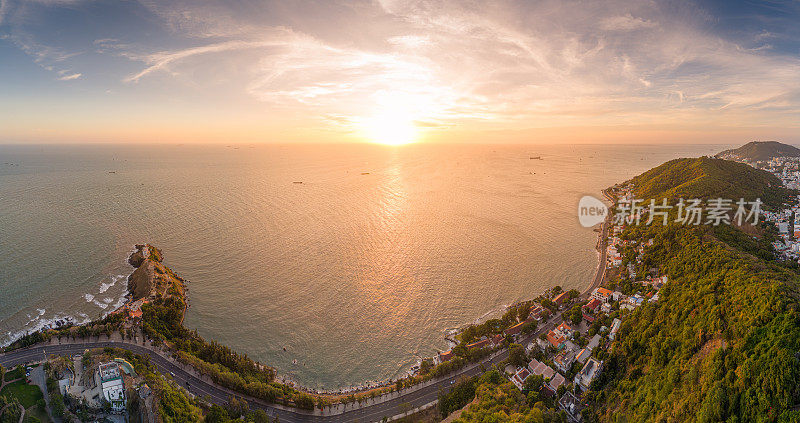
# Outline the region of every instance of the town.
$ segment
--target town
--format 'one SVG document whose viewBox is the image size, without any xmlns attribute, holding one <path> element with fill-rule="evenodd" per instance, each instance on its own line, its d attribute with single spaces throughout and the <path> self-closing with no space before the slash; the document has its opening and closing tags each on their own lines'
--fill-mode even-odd
<svg viewBox="0 0 800 423">
<path fill-rule="evenodd" d="M 765 220 L 773 223 L 777 229 L 777 238 L 772 244 L 776 252 L 778 259 L 796 262 L 800 261 L 800 204 L 800 196 L 797 196 L 798 201 L 793 204 L 786 205 L 782 210 L 761 212 Z M 781 180 L 784 186 L 791 189 L 800 189 L 800 157 L 774 157 L 769 160 L 761 161 L 744 160 L 738 159 L 736 161 L 748 164 L 754 167 L 771 173 Z"/>
</svg>

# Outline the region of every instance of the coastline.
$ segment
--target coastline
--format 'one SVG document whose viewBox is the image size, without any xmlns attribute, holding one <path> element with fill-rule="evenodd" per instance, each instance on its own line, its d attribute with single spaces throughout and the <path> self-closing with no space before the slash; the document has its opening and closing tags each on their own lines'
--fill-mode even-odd
<svg viewBox="0 0 800 423">
<path fill-rule="evenodd" d="M 396 376 L 381 380 L 364 381 L 357 385 L 336 389 L 316 389 L 307 387 L 295 381 L 289 375 L 275 373 L 275 380 L 285 384 L 299 391 L 326 397 L 334 397 L 355 394 L 363 394 L 378 390 L 389 388 L 397 380 L 405 379 L 418 374 L 418 370 L 422 361 L 431 359 L 429 357 L 417 357 L 416 364 L 411 364 L 406 371 L 399 372 Z M 157 248 L 147 244 L 137 244 L 125 259 L 125 263 L 134 267 L 125 279 L 128 284 L 124 297 L 125 301 L 121 304 L 115 304 L 114 308 L 104 313 L 97 319 L 87 319 L 73 327 L 91 326 L 103 321 L 106 317 L 118 314 L 136 318 L 141 316 L 140 308 L 143 302 L 137 303 L 131 284 L 131 280 L 142 265 L 136 266 L 133 259 L 135 255 L 144 256 L 146 251 L 152 248 L 160 259 L 161 253 Z M 583 297 L 602 282 L 605 269 L 604 246 L 610 215 L 606 220 L 601 225 L 596 246 L 598 251 L 597 266 L 589 285 L 580 293 Z M 479 324 L 481 319 L 489 319 L 500 310 L 488 312 L 471 323 L 467 323 L 457 328 L 448 329 L 444 339 L 449 345 L 456 344 L 455 336 L 471 325 Z M 178 276 L 170 269 L 162 265 L 167 271 L 181 286 L 181 296 L 184 300 L 180 321 L 182 325 L 188 308 L 188 287 L 184 280 Z M 503 311 L 533 300 L 528 299 L 515 302 L 503 307 Z M 153 279 L 156 275 L 151 272 L 147 277 L 148 284 L 153 285 Z M 603 189 L 603 195 L 609 200 L 607 189 Z M 59 329 L 51 327 L 44 327 L 40 330 Z M 7 345 L 11 345 L 16 341 L 12 341 Z M 150 294 L 155 294 L 151 289 Z"/>
</svg>

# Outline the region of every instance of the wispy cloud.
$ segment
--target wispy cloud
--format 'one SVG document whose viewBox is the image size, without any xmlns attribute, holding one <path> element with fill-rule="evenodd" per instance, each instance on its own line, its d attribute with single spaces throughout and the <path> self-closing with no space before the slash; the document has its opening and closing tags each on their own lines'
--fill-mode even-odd
<svg viewBox="0 0 800 423">
<path fill-rule="evenodd" d="M 800 78 L 800 57 L 773 46 L 786 41 L 773 28 L 761 29 L 735 41 L 714 30 L 715 19 L 708 10 L 691 3 L 633 2 L 619 0 L 574 2 L 505 0 L 478 5 L 473 2 L 450 0 L 384 0 L 353 2 L 220 2 L 209 0 L 141 0 L 141 4 L 165 29 L 167 35 L 153 40 L 141 34 L 97 33 L 85 50 L 100 57 L 92 67 L 111 57 L 130 59 L 110 78 L 141 90 L 192 90 L 208 97 L 264 104 L 271 112 L 320 117 L 324 124 L 343 128 L 382 107 L 401 108 L 423 127 L 438 128 L 472 124 L 493 128 L 574 125 L 633 125 L 725 121 L 733 125 L 791 124 L 792 114 L 800 113 L 797 83 Z M 15 43 L 44 66 L 65 72 L 58 79 L 80 79 L 80 56 L 13 33 Z M 0 0 L 0 20 L 8 1 Z"/>
<path fill-rule="evenodd" d="M 63 81 L 68 81 L 77 79 L 81 77 L 83 75 L 80 73 L 66 73 L 66 71 L 63 75 L 58 78 L 58 80 Z"/>
</svg>

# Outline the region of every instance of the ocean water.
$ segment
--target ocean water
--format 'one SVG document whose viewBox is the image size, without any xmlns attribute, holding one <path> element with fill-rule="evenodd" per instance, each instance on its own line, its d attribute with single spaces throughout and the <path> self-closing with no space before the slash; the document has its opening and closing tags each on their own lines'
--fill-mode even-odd
<svg viewBox="0 0 800 423">
<path fill-rule="evenodd" d="M 568 146 L 418 145 L 395 147 L 372 145 L 267 145 L 247 146 L 145 145 L 0 146 L 0 345 L 58 319 L 70 318 L 78 322 L 101 316 L 121 304 L 130 267 L 124 262 L 135 243 L 149 242 L 163 249 L 166 264 L 188 280 L 190 307 L 185 324 L 201 333 L 278 369 L 279 374 L 309 387 L 335 389 L 400 376 L 420 358 L 447 347 L 444 336 L 451 329 L 501 313 L 512 302 L 534 297 L 551 285 L 581 289 L 589 284 L 597 264 L 596 233 L 577 224 L 577 200 L 673 158 L 713 154 L 728 146 L 572 145 Z"/>
</svg>

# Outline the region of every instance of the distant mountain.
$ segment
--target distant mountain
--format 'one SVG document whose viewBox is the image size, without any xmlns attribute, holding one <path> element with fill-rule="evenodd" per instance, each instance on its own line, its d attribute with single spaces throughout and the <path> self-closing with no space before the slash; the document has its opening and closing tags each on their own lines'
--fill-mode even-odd
<svg viewBox="0 0 800 423">
<path fill-rule="evenodd" d="M 714 156 L 722 159 L 755 162 L 760 161 L 767 161 L 777 157 L 800 157 L 800 150 L 796 147 L 775 141 L 753 141 L 735 149 L 725 150 Z"/>
</svg>

